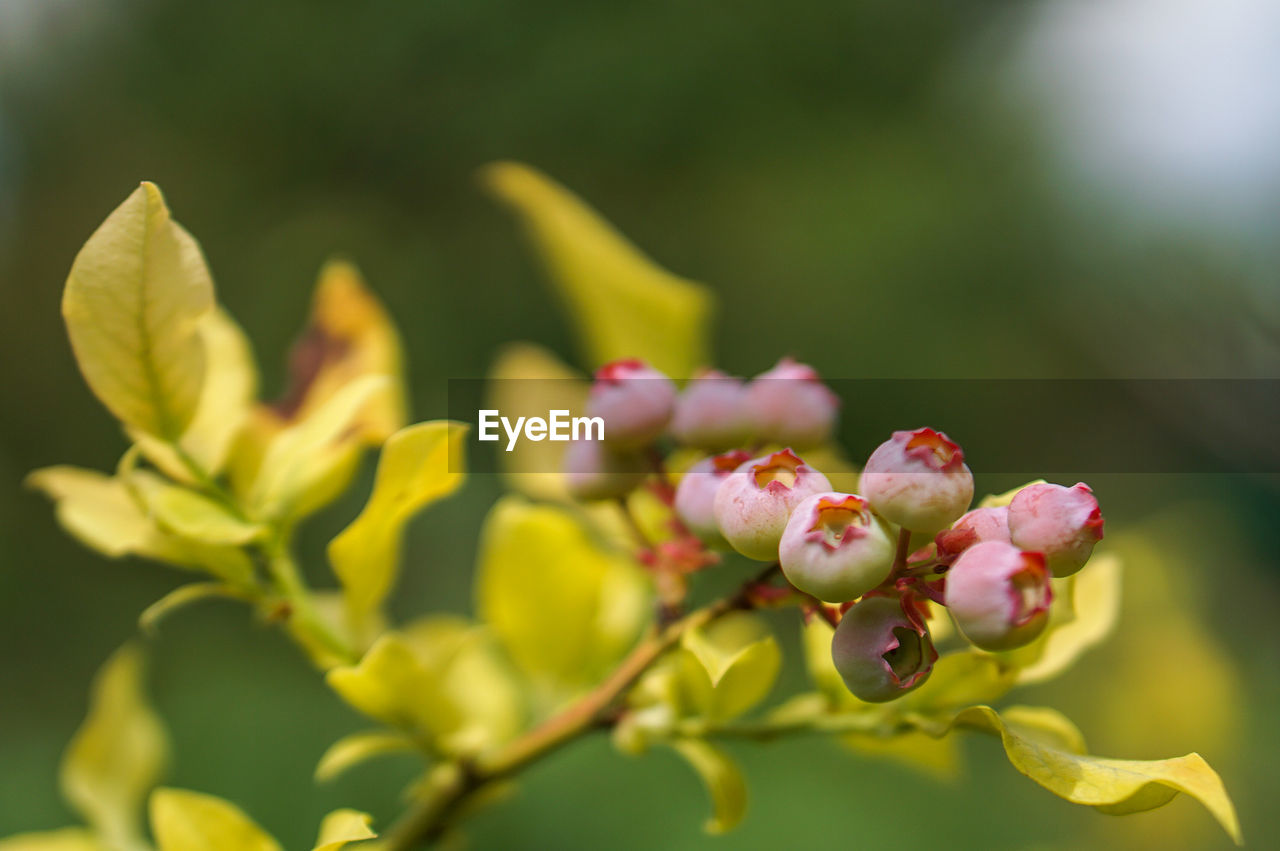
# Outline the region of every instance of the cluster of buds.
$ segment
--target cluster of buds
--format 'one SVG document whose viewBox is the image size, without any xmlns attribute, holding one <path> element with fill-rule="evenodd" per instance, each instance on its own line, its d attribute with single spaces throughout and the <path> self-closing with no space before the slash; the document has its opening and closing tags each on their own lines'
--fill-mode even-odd
<svg viewBox="0 0 1280 851">
<path fill-rule="evenodd" d="M 578 441 L 568 451 L 565 464 L 571 494 L 580 499 L 596 500 L 622 497 L 635 488 L 649 466 L 644 454 L 664 434 L 683 446 L 716 453 L 751 445 L 783 444 L 802 449 L 827 445 L 834 430 L 840 402 L 811 367 L 787 358 L 748 382 L 715 370 L 704 370 L 692 378 L 681 392 L 666 375 L 637 359 L 614 361 L 597 370 L 587 404 L 587 415 L 600 418 L 605 424 L 603 441 Z"/>
<path fill-rule="evenodd" d="M 946 606 L 960 633 L 976 647 L 993 652 L 1015 648 L 1035 640 L 1046 627 L 1053 595 L 1051 578 L 1071 575 L 1084 565 L 1103 532 L 1103 518 L 1087 485 L 1029 484 L 1005 506 L 970 509 L 975 485 L 960 445 L 932 428 L 898 431 L 871 453 L 862 469 L 857 493 L 836 492 L 827 477 L 796 452 L 830 444 L 839 402 L 811 367 L 786 359 L 748 383 L 715 371 L 701 372 L 681 393 L 668 378 L 640 361 L 616 361 L 597 372 L 588 412 L 605 419 L 608 441 L 571 448 L 566 461 L 571 490 L 585 500 L 623 497 L 646 478 L 646 454 L 660 458 L 655 442 L 665 435 L 686 446 L 717 453 L 698 462 L 685 473 L 668 501 L 685 538 L 713 550 L 731 550 L 756 561 L 775 562 L 809 611 L 835 623 L 831 658 L 851 692 L 864 701 L 881 702 L 898 698 L 925 683 L 937 658 L 927 625 L 931 603 Z M 788 447 L 760 454 L 769 444 Z"/>
</svg>

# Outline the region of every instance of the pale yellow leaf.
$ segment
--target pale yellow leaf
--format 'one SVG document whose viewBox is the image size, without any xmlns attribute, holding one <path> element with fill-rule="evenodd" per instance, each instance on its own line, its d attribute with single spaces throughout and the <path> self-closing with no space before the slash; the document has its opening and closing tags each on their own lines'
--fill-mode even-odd
<svg viewBox="0 0 1280 851">
<path fill-rule="evenodd" d="M 942 721 L 916 719 L 923 730 L 938 737 L 955 727 L 973 728 L 1001 736 L 1007 756 L 1015 768 L 1055 794 L 1075 803 L 1092 806 L 1111 814 L 1125 814 L 1157 808 L 1169 802 L 1180 792 L 1192 796 L 1208 809 L 1231 838 L 1239 844 L 1242 840 L 1238 820 L 1232 803 L 1219 776 L 1197 753 L 1165 760 L 1121 760 L 1085 755 L 1083 738 L 1070 721 L 1051 709 L 1014 707 L 999 713 L 987 706 L 978 705 L 964 709 Z"/>
<path fill-rule="evenodd" d="M 372 818 L 369 814 L 349 809 L 340 809 L 327 814 L 322 823 L 316 845 L 313 851 L 339 851 L 349 843 L 374 838 L 378 835 L 371 829 Z"/>
<path fill-rule="evenodd" d="M 672 748 L 683 757 L 701 778 L 711 799 L 713 814 L 704 824 L 704 829 L 710 834 L 723 834 L 737 826 L 745 815 L 747 804 L 747 790 L 745 780 L 739 767 L 724 751 L 702 739 L 678 739 L 670 742 Z"/>
<path fill-rule="evenodd" d="M 110 658 L 96 676 L 92 689 L 88 714 L 65 751 L 60 770 L 60 784 L 64 797 L 107 844 L 133 849 L 141 842 L 142 805 L 168 763 L 168 738 L 160 718 L 148 704 L 144 692 L 142 655 L 136 646 L 126 645 Z"/>
<path fill-rule="evenodd" d="M 154 635 L 160 621 L 178 609 L 202 600 L 215 597 L 235 599 L 251 599 L 244 591 L 220 582 L 202 582 L 183 585 L 178 587 L 147 607 L 139 616 L 138 623 L 140 630 L 149 635 Z"/>
<path fill-rule="evenodd" d="M 321 757 L 315 769 L 314 776 L 316 781 L 322 782 L 334 779 L 356 765 L 380 756 L 414 751 L 416 747 L 412 739 L 401 733 L 383 730 L 376 730 L 351 734 L 340 739 L 330 746 Z"/>
<path fill-rule="evenodd" d="M 151 827 L 158 851 L 280 851 L 282 846 L 237 807 L 229 802 L 211 795 L 173 788 L 160 788 L 152 794 L 150 802 Z"/>
<path fill-rule="evenodd" d="M 291 384 L 281 401 L 262 410 L 282 426 L 310 419 L 334 396 L 359 379 L 375 374 L 387 377 L 386 390 L 368 402 L 352 423 L 359 440 L 372 446 L 380 443 L 406 424 L 407 412 L 402 349 L 399 335 L 386 310 L 368 288 L 357 269 L 349 262 L 334 260 L 322 267 L 314 293 L 308 323 L 290 355 Z"/>
<path fill-rule="evenodd" d="M 349 611 L 357 623 L 380 606 L 393 585 L 398 571 L 399 550 L 404 526 L 417 511 L 455 491 L 464 481 L 464 442 L 468 426 L 457 422 L 433 421 L 410 426 L 395 433 L 384 444 L 378 466 L 373 491 L 361 514 L 328 545 L 329 560 L 344 588 Z"/>
<path fill-rule="evenodd" d="M 257 391 L 258 373 L 249 340 L 236 322 L 222 308 L 214 308 L 200 320 L 196 330 L 205 349 L 205 373 L 202 391 L 193 417 L 177 444 L 199 468 L 209 475 L 215 475 L 223 469 L 234 441 L 245 424 Z M 136 429 L 129 429 L 130 435 L 150 460 L 174 480 L 192 482 L 192 473 L 173 445 Z"/>
<path fill-rule="evenodd" d="M 434 745 L 440 737 L 457 729 L 461 722 L 459 709 L 447 698 L 439 674 L 425 666 L 399 633 L 386 633 L 375 642 L 357 665 L 332 668 L 326 676 L 327 683 L 349 704 L 366 715 L 400 729 L 418 734 Z"/>
<path fill-rule="evenodd" d="M 566 365 L 550 351 L 531 343 L 514 343 L 501 348 L 490 369 L 486 389 L 486 407 L 499 411 L 509 418 L 547 415 L 550 410 L 584 411 L 590 385 L 581 374 Z M 568 502 L 569 496 L 560 465 L 567 443 L 522 440 L 511 452 L 501 451 L 496 454 L 506 482 L 510 488 L 536 498 Z"/>
<path fill-rule="evenodd" d="M 268 531 L 265 526 L 247 521 L 235 514 L 232 510 L 208 497 L 180 485 L 176 485 L 145 470 L 137 470 L 128 475 L 127 484 L 133 487 L 154 520 L 166 531 L 176 536 L 200 543 L 218 546 L 242 546 L 264 537 Z"/>
<path fill-rule="evenodd" d="M 712 720 L 727 720 L 743 714 L 763 700 L 771 690 L 781 667 L 781 652 L 765 621 L 757 615 L 745 612 L 735 612 L 718 619 L 707 627 L 688 631 L 682 639 L 683 656 L 681 683 L 690 712 Z"/>
<path fill-rule="evenodd" d="M 483 174 L 487 187 L 520 216 L 576 326 L 592 366 L 620 358 L 639 357 L 674 378 L 686 378 L 707 362 L 708 327 L 713 297 L 701 284 L 675 276 L 659 267 L 576 196 L 536 170 L 518 163 L 506 162 L 488 165 Z"/>
<path fill-rule="evenodd" d="M 296 519 L 306 512 L 302 506 L 315 507 L 318 500 L 312 490 L 331 488 L 334 472 L 352 470 L 353 454 L 359 449 L 358 424 L 370 406 L 378 407 L 391 386 L 391 381 L 386 375 L 367 375 L 344 386 L 306 417 L 275 435 L 267 448 L 248 498 L 252 516 L 266 519 Z"/>
<path fill-rule="evenodd" d="M 441 737 L 441 749 L 450 754 L 473 754 L 503 743 L 515 737 L 523 727 L 526 719 L 526 699 L 515 673 L 499 649 L 491 631 L 459 617 L 446 615 L 432 615 L 409 623 L 403 630 L 404 638 L 422 664 L 437 674 L 443 694 L 457 710 L 458 724 Z"/>
<path fill-rule="evenodd" d="M 542 699 L 556 703 L 602 677 L 634 641 L 646 616 L 647 581 L 627 556 L 603 547 L 573 513 L 558 506 L 530 504 L 517 497 L 506 497 L 495 505 L 484 524 L 479 555 L 476 586 L 480 616 L 490 626 L 515 663 L 537 685 Z"/>
<path fill-rule="evenodd" d="M 135 555 L 181 567 L 205 570 L 235 585 L 246 585 L 250 580 L 253 567 L 247 555 L 237 548 L 209 545 L 171 535 L 158 527 L 123 481 L 96 471 L 66 466 L 55 466 L 34 471 L 26 479 L 27 485 L 43 492 L 55 501 L 55 513 L 60 524 L 74 537 L 87 546 L 111 558 Z"/>
<path fill-rule="evenodd" d="M 62 310 L 76 359 L 89 386 L 109 410 L 126 425 L 167 440 L 177 440 L 194 416 L 203 381 L 205 360 L 203 345 L 196 332 L 198 322 L 215 305 L 212 281 L 198 246 L 187 232 L 173 222 L 158 187 L 145 181 L 101 224 L 75 258 L 64 292 Z"/>
<path fill-rule="evenodd" d="M 0 851 L 111 851 L 91 831 L 76 827 L 69 827 L 56 830 L 25 833 L 13 836 L 0 840 Z"/>
<path fill-rule="evenodd" d="M 1104 641 L 1114 629 L 1119 614 L 1121 597 L 1121 566 L 1118 558 L 1110 553 L 1094 556 L 1083 570 L 1064 579 L 1053 580 L 1056 595 L 1051 611 L 1051 618 L 1044 634 L 1033 643 L 1010 654 L 1011 661 L 1021 666 L 1017 679 L 1019 685 L 1038 683 L 1054 678 L 1073 665 L 1082 654 Z"/>
</svg>

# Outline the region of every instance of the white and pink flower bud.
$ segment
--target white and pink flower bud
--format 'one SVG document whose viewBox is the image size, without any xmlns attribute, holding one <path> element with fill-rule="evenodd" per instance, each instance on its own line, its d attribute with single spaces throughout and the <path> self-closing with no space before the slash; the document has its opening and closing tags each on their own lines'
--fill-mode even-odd
<svg viewBox="0 0 1280 851">
<path fill-rule="evenodd" d="M 588 416 L 603 418 L 605 441 L 616 448 L 633 449 L 649 445 L 664 432 L 673 414 L 677 392 L 674 384 L 667 376 L 638 359 L 624 359 L 601 366 L 596 372 L 587 405 Z"/>
<path fill-rule="evenodd" d="M 1037 552 L 1026 552 L 1007 542 L 993 540 L 976 544 L 965 550 L 946 574 L 945 602 L 961 632 L 976 646 L 989 650 L 1008 650 L 1024 645 L 1038 637 L 1047 624 L 1053 597 L 1049 572 L 1043 556 Z"/>
<path fill-rule="evenodd" d="M 761 561 L 770 561 L 778 558 L 779 543 L 789 518 L 796 506 L 808 496 L 831 490 L 830 482 L 822 473 L 806 465 L 801 458 L 788 448 L 770 455 L 745 462 L 724 479 L 717 491 L 714 502 L 714 512 L 720 531 L 732 548 L 749 558 Z"/>
<path fill-rule="evenodd" d="M 613 499 L 622 497 L 641 485 L 647 476 L 648 467 L 643 457 L 635 453 L 615 450 L 601 441 L 589 440 L 571 442 L 563 457 L 562 467 L 570 494 L 577 499 L 588 501 Z"/>
<path fill-rule="evenodd" d="M 937 655 L 927 629 L 921 621 L 907 617 L 898 598 L 884 596 L 865 597 L 846 612 L 835 630 L 832 643 L 832 661 L 849 690 L 859 699 L 869 702 L 886 702 L 902 696 L 923 684 L 930 674 Z"/>
<path fill-rule="evenodd" d="M 742 379 L 730 376 L 717 370 L 704 370 L 691 379 L 677 399 L 669 428 L 673 437 L 682 444 L 714 451 L 724 450 L 742 444 L 752 433 L 745 411 L 745 385 Z"/>
<path fill-rule="evenodd" d="M 1053 576 L 1062 577 L 1075 573 L 1087 562 L 1097 541 L 1102 540 L 1104 521 L 1098 502 L 1087 485 L 1079 483 L 1071 487 L 1042 483 L 1027 486 L 1016 494 L 1009 506 L 1008 522 L 1012 544 L 1024 550 L 1041 552 Z"/>
<path fill-rule="evenodd" d="M 894 523 L 913 532 L 933 534 L 948 526 L 964 514 L 972 500 L 974 487 L 972 473 L 965 464 L 963 450 L 944 434 L 928 427 L 910 431 L 898 431 L 871 454 L 861 474 L 859 488 L 877 513 Z"/>
<path fill-rule="evenodd" d="M 736 469 L 751 458 L 748 452 L 741 450 L 703 459 L 688 469 L 681 478 L 675 492 L 674 509 L 681 522 L 696 536 L 704 542 L 713 546 L 727 546 L 715 517 L 714 506 L 716 494 L 721 484 Z"/>
<path fill-rule="evenodd" d="M 796 588 L 825 602 L 838 603 L 854 600 L 884 582 L 891 572 L 895 553 L 895 545 L 864 499 L 856 495 L 829 492 L 809 496 L 797 506 L 786 526 L 779 545 L 779 560 L 784 575 Z"/>
<path fill-rule="evenodd" d="M 977 508 L 966 513 L 949 528 L 938 533 L 935 538 L 936 549 L 938 560 L 944 564 L 949 564 L 968 548 L 978 543 L 991 540 L 1011 542 L 1008 520 L 1008 508 L 1004 506 L 999 507 Z"/>
<path fill-rule="evenodd" d="M 837 418 L 840 400 L 822 381 L 814 368 L 787 357 L 781 360 L 771 369 L 757 376 L 747 385 L 745 393 L 745 408 L 752 433 L 760 440 L 798 447 L 803 449 L 825 445 L 830 440 Z"/>
</svg>

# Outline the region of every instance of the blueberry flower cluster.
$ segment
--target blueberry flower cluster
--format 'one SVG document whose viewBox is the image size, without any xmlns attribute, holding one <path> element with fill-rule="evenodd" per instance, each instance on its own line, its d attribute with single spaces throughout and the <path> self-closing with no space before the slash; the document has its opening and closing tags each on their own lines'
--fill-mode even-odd
<svg viewBox="0 0 1280 851">
<path fill-rule="evenodd" d="M 1103 532 L 1103 517 L 1089 486 L 1036 483 L 1020 489 L 1007 504 L 971 509 L 975 483 L 960 445 L 932 427 L 898 431 L 872 452 L 861 469 L 857 494 L 836 491 L 827 477 L 797 453 L 830 445 L 840 402 L 812 367 L 787 358 L 749 382 L 712 370 L 701 372 L 680 392 L 668 377 L 637 359 L 609 363 L 596 373 L 587 413 L 605 418 L 607 441 L 574 445 L 566 455 L 565 468 L 572 494 L 582 499 L 624 499 L 663 464 L 656 442 L 665 435 L 679 445 L 709 454 L 689 467 L 668 499 L 683 538 L 666 551 L 682 554 L 686 571 L 716 562 L 710 551 L 734 551 L 752 560 L 777 563 L 795 593 L 807 597 L 806 611 L 833 622 L 832 660 L 851 693 L 867 702 L 895 700 L 925 683 L 938 656 L 930 636 L 931 603 L 946 607 L 961 634 L 979 649 L 998 652 L 1026 645 L 1045 631 L 1053 595 L 1052 578 L 1068 576 L 1083 567 Z M 703 551 L 690 557 L 690 545 Z"/>
</svg>

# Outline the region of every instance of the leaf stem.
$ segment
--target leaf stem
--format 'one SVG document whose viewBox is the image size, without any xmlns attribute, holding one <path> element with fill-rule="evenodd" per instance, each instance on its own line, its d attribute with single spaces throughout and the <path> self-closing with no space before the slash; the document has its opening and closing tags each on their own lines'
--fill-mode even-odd
<svg viewBox="0 0 1280 851">
<path fill-rule="evenodd" d="M 602 683 L 558 714 L 491 754 L 478 757 L 472 761 L 455 763 L 455 769 L 436 774 L 437 782 L 431 784 L 427 795 L 387 832 L 379 846 L 380 851 L 405 851 L 439 838 L 449 826 L 453 817 L 468 798 L 487 785 L 510 776 L 586 733 L 598 728 L 629 689 L 660 657 L 678 643 L 687 631 L 702 627 L 732 611 L 754 608 L 754 587 L 772 579 L 779 571 L 777 564 L 773 564 L 733 593 L 695 611 L 659 630 L 638 645 Z"/>
</svg>

